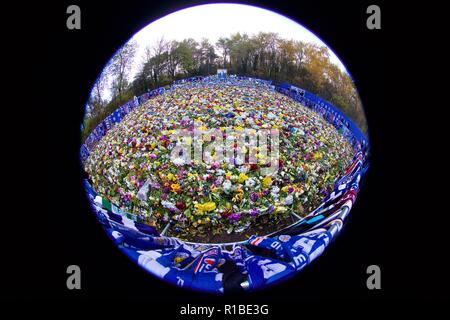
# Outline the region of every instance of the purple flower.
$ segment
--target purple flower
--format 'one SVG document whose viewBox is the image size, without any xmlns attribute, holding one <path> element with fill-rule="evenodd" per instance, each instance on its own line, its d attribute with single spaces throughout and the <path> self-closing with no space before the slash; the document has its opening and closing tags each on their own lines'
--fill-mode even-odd
<svg viewBox="0 0 450 320">
<path fill-rule="evenodd" d="M 259 198 L 257 192 L 256 194 L 255 192 L 251 194 L 250 197 L 251 201 L 256 202 L 258 199 Z"/>
<path fill-rule="evenodd" d="M 260 211 L 260 210 L 256 208 L 252 208 L 254 209 L 251 209 L 249 213 L 251 217 L 255 217 L 259 215 Z"/>
<path fill-rule="evenodd" d="M 240 217 L 241 217 L 241 213 L 234 213 L 230 215 L 229 214 L 228 218 L 231 222 L 235 222 L 239 221 Z"/>
<path fill-rule="evenodd" d="M 155 182 L 152 181 L 150 184 L 151 187 L 155 189 L 160 189 L 160 187 L 159 183 Z"/>
<path fill-rule="evenodd" d="M 270 214 L 274 212 L 275 210 L 275 206 L 271 205 L 268 209 L 267 213 Z"/>
</svg>

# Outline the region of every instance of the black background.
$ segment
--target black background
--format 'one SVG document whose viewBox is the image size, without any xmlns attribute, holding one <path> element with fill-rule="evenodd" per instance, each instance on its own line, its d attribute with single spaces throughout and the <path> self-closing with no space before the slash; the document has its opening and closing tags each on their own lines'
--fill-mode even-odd
<svg viewBox="0 0 450 320">
<path fill-rule="evenodd" d="M 401 257 L 403 234 L 394 222 L 398 213 L 406 210 L 396 199 L 400 198 L 399 175 L 392 176 L 396 154 L 402 151 L 391 146 L 396 139 L 388 120 L 394 118 L 395 109 L 385 97 L 387 81 L 393 74 L 385 75 L 386 64 L 387 38 L 391 25 L 390 10 L 380 1 L 376 2 L 382 9 L 382 30 L 367 30 L 366 25 L 366 9 L 372 2 L 347 3 L 332 1 L 271 2 L 254 0 L 255 5 L 274 10 L 301 23 L 328 44 L 341 59 L 354 78 L 365 108 L 369 126 L 371 147 L 371 166 L 365 178 L 356 203 L 342 232 L 320 257 L 293 279 L 263 291 L 237 296 L 218 297 L 179 289 L 154 278 L 125 257 L 106 237 L 90 211 L 82 188 L 78 158 L 80 142 L 80 125 L 86 100 L 95 79 L 114 52 L 135 33 L 152 21 L 174 11 L 205 2 L 197 1 L 126 1 L 121 3 L 80 1 L 76 0 L 27 7 L 30 14 L 25 32 L 14 24 L 19 39 L 28 39 L 24 48 L 26 67 L 15 72 L 14 82 L 24 83 L 20 80 L 31 75 L 33 80 L 19 88 L 12 102 L 22 101 L 17 116 L 29 119 L 13 132 L 16 137 L 24 132 L 28 142 L 18 146 L 15 139 L 7 142 L 27 153 L 12 159 L 21 169 L 12 169 L 10 174 L 25 173 L 29 178 L 12 180 L 11 188 L 16 191 L 12 206 L 23 209 L 18 222 L 4 224 L 7 229 L 15 225 L 25 245 L 9 246 L 16 254 L 7 258 L 10 266 L 2 286 L 4 296 L 15 297 L 73 299 L 101 298 L 140 299 L 153 308 L 171 304 L 243 303 L 269 303 L 274 314 L 292 306 L 301 307 L 304 302 L 320 299 L 352 299 L 365 300 L 410 297 L 440 297 L 444 291 L 437 267 L 435 276 L 421 281 L 415 267 Z M 66 287 L 66 267 L 72 264 L 80 265 L 82 272 L 82 289 L 69 291 Z M 382 272 L 382 290 L 368 290 L 366 286 L 366 268 L 373 264 L 380 265 Z M 67 30 L 66 25 L 66 7 L 75 3 L 81 7 L 81 30 Z M 174 317 L 178 309 L 171 308 L 167 312 Z M 401 240 L 394 240 L 390 229 Z"/>
</svg>

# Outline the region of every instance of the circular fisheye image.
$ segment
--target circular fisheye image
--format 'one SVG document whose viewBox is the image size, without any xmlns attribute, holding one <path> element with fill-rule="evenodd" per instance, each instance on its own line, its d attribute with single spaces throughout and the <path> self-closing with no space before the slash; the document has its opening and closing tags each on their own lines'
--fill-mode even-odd
<svg viewBox="0 0 450 320">
<path fill-rule="evenodd" d="M 180 10 L 151 23 L 137 33 L 114 54 L 94 83 L 87 102 L 82 128 L 81 162 L 84 174 L 83 180 L 92 209 L 107 234 L 120 250 L 148 272 L 176 286 L 215 293 L 261 289 L 294 275 L 320 255 L 342 227 L 357 196 L 361 178 L 368 167 L 368 131 L 362 104 L 352 78 L 339 58 L 323 41 L 298 23 L 274 12 L 252 6 L 233 4 L 208 4 Z"/>
</svg>

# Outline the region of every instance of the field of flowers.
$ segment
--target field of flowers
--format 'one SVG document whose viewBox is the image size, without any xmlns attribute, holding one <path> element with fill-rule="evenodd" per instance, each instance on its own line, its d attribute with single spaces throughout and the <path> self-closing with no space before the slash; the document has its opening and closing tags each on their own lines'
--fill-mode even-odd
<svg viewBox="0 0 450 320">
<path fill-rule="evenodd" d="M 124 211 L 138 215 L 160 231 L 171 221 L 167 234 L 185 240 L 199 242 L 227 242 L 243 240 L 252 235 L 264 235 L 280 229 L 312 211 L 333 188 L 335 182 L 351 162 L 354 151 L 346 140 L 320 116 L 293 100 L 268 88 L 214 85 L 201 87 L 175 89 L 153 98 L 131 112 L 110 130 L 95 147 L 84 165 L 94 190 Z M 171 159 L 171 152 L 178 141 L 171 136 L 176 130 L 184 130 L 189 132 L 206 130 L 210 128 L 220 129 L 231 128 L 237 132 L 247 129 L 277 129 L 279 133 L 279 151 L 278 170 L 272 174 L 263 174 L 261 169 L 269 165 L 262 153 L 256 163 L 249 164 L 244 159 L 231 163 L 226 159 L 209 163 L 197 161 L 188 162 L 182 157 Z"/>
</svg>

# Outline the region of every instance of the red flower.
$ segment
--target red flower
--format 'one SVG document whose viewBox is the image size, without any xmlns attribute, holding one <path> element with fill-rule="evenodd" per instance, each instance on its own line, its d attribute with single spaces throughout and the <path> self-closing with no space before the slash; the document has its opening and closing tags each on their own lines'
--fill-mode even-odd
<svg viewBox="0 0 450 320">
<path fill-rule="evenodd" d="M 179 210 L 183 210 L 186 209 L 186 206 L 184 202 L 178 202 L 177 201 L 176 206 Z"/>
<path fill-rule="evenodd" d="M 228 218 L 231 214 L 232 212 L 230 208 L 226 208 L 224 211 L 224 212 L 221 213 L 221 216 L 224 218 Z"/>
</svg>

